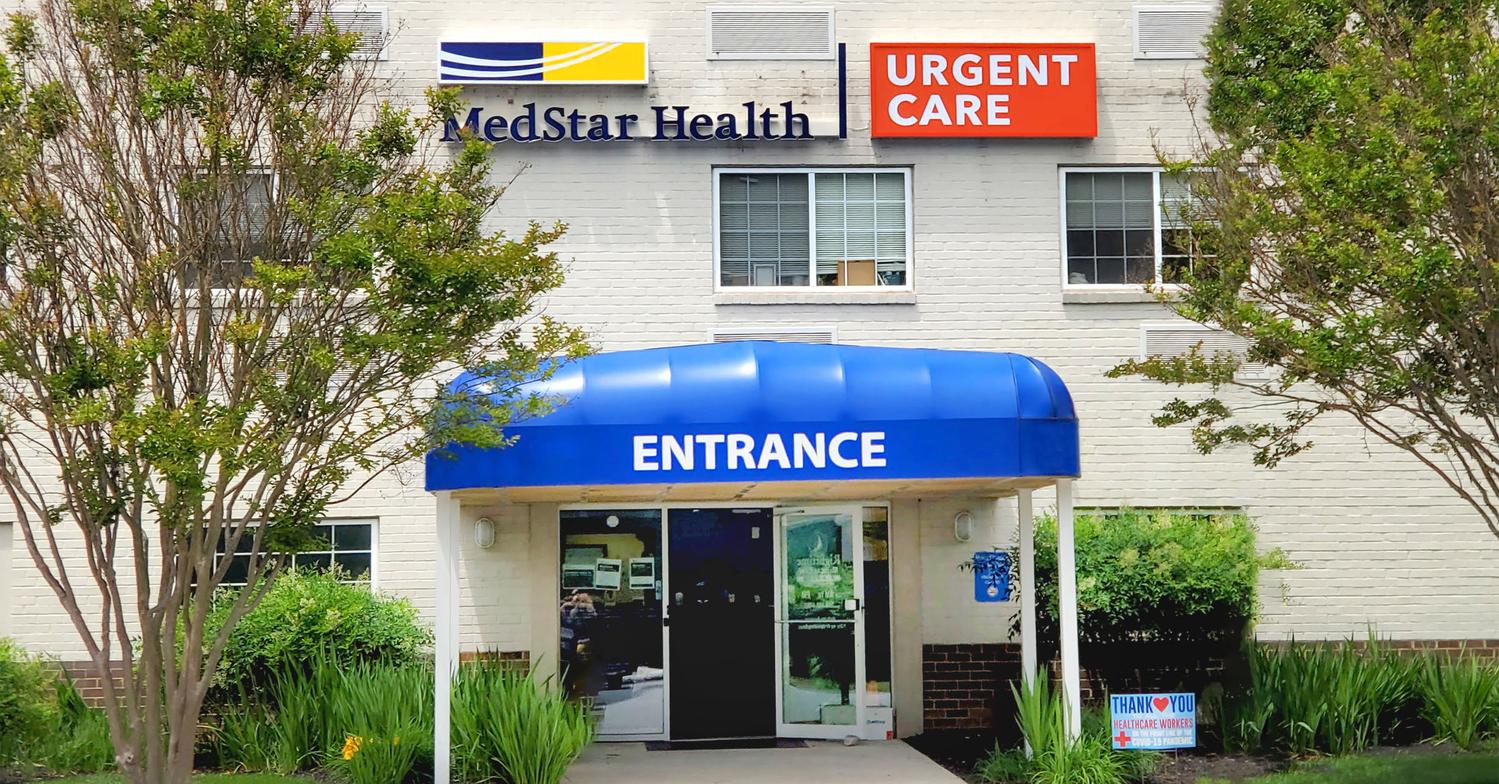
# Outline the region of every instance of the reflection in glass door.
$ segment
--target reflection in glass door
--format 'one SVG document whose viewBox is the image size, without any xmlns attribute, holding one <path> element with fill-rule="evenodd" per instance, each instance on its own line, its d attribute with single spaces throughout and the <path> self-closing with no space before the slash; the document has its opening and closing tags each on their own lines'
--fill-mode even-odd
<svg viewBox="0 0 1499 784">
<path fill-rule="evenodd" d="M 659 737 L 666 731 L 662 609 L 662 513 L 660 509 L 564 510 L 560 513 L 561 555 L 560 637 L 560 680 L 568 696 L 589 705 L 595 717 L 595 730 L 602 738 Z"/>
<path fill-rule="evenodd" d="M 863 724 L 861 691 L 865 682 L 863 646 L 863 525 L 860 507 L 810 507 L 778 510 L 777 563 L 777 653 L 780 680 L 777 702 L 779 734 L 786 737 L 840 737 L 859 734 Z"/>
</svg>

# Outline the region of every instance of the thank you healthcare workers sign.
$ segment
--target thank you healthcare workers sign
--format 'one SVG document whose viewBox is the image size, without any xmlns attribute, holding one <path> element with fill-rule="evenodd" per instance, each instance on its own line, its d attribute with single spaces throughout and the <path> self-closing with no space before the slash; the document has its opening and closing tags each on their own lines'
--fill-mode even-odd
<svg viewBox="0 0 1499 784">
<path fill-rule="evenodd" d="M 872 43 L 871 52 L 872 137 L 1096 137 L 1097 131 L 1096 63 L 1093 43 L 1043 44 Z"/>
<path fill-rule="evenodd" d="M 1110 695 L 1112 743 L 1114 749 L 1131 749 L 1164 750 L 1196 747 L 1196 696 L 1191 693 L 1161 693 L 1155 694 Z"/>
</svg>

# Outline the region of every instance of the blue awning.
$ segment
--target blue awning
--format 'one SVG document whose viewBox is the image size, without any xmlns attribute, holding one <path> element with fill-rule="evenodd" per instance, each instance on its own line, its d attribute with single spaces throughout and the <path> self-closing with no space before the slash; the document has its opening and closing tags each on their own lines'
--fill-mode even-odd
<svg viewBox="0 0 1499 784">
<path fill-rule="evenodd" d="M 427 455 L 426 484 L 428 491 L 492 488 L 852 480 L 1076 477 L 1079 473 L 1078 425 L 1070 394 L 1056 373 L 1040 361 L 1018 354 L 752 341 L 606 353 L 572 362 L 528 388 L 557 402 L 551 413 L 507 426 L 515 442 L 502 450 L 456 446 Z M 483 383 L 467 374 L 457 384 Z"/>
</svg>

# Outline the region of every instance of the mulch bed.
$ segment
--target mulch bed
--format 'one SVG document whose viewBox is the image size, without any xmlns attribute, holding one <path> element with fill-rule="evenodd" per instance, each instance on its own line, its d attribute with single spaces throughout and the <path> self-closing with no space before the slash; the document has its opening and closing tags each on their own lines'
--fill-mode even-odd
<svg viewBox="0 0 1499 784">
<path fill-rule="evenodd" d="M 1194 752 L 1162 754 L 1160 765 L 1150 784 L 1194 784 L 1204 778 L 1214 781 L 1238 782 L 1284 769 L 1290 762 L 1285 758 L 1227 755 Z M 995 746 L 996 738 L 991 731 L 942 731 L 927 733 L 906 739 L 908 744 L 958 776 L 975 783 L 980 781 L 973 773 L 974 768 Z"/>
<path fill-rule="evenodd" d="M 1205 753 L 1174 753 L 1166 752 L 1163 756 L 1155 774 L 1151 778 L 1152 784 L 1194 784 L 1200 780 L 1239 782 L 1279 771 L 1287 767 L 1290 762 L 1283 758 L 1229 755 Z"/>
</svg>

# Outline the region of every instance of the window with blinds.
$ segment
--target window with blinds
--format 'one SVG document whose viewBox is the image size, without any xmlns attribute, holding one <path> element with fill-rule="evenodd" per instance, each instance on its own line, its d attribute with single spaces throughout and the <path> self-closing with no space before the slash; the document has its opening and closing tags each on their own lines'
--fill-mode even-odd
<svg viewBox="0 0 1499 784">
<path fill-rule="evenodd" d="M 832 287 L 865 286 L 908 287 L 911 250 L 909 172 L 905 170 L 758 170 L 721 170 L 717 172 L 717 250 L 718 282 L 721 287 Z"/>
<path fill-rule="evenodd" d="M 209 275 L 215 284 L 229 285 L 249 274 L 252 260 L 257 257 L 268 258 L 275 252 L 269 227 L 274 207 L 275 176 L 268 172 L 250 172 L 211 183 L 195 179 L 183 185 L 182 213 L 187 233 L 201 238 L 200 258 L 195 270 L 195 275 Z"/>
</svg>

